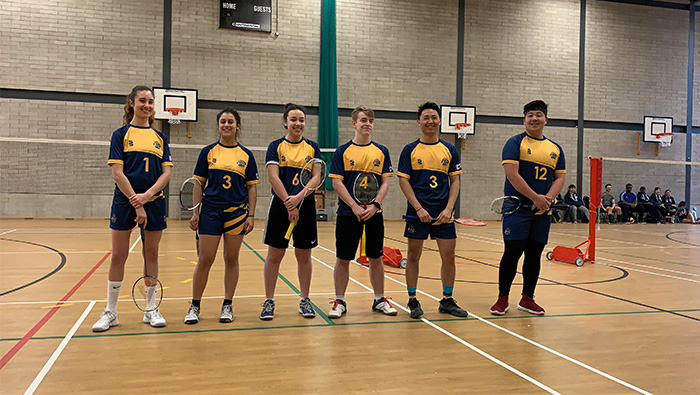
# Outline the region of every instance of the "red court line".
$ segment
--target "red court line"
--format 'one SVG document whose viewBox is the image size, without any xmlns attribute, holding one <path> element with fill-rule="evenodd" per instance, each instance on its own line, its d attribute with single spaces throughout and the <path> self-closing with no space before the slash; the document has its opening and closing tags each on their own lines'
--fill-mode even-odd
<svg viewBox="0 0 700 395">
<path fill-rule="evenodd" d="M 52 308 L 19 342 L 0 359 L 0 369 L 2 369 L 21 349 L 48 321 L 59 309 L 61 305 L 67 301 L 87 280 L 101 265 L 110 256 L 111 250 L 60 300 L 57 304 L 57 306 Z"/>
</svg>

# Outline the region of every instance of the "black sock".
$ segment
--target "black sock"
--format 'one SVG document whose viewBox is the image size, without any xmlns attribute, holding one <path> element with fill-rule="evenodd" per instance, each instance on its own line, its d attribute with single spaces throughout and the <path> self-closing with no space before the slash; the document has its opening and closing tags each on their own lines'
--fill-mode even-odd
<svg viewBox="0 0 700 395">
<path fill-rule="evenodd" d="M 198 308 L 200 307 L 201 299 L 199 300 L 194 300 L 194 298 L 191 302 L 192 306 L 198 307 Z"/>
<path fill-rule="evenodd" d="M 224 299 L 223 304 L 224 305 L 232 305 L 232 299 Z"/>
</svg>

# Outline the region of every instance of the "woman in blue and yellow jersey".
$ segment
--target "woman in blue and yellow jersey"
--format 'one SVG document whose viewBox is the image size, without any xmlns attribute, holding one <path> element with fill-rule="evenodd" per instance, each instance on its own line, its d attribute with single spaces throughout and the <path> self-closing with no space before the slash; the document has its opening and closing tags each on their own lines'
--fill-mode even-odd
<svg viewBox="0 0 700 395">
<path fill-rule="evenodd" d="M 199 156 L 193 175 L 202 184 L 195 184 L 194 196 L 201 196 L 204 184 L 202 204 L 194 210 L 190 223 L 191 229 L 199 232 L 199 259 L 193 275 L 193 295 L 191 305 L 184 320 L 185 324 L 195 324 L 199 321 L 201 299 L 208 280 L 209 272 L 214 261 L 222 234 L 224 241 L 224 301 L 221 309 L 220 322 L 227 323 L 234 320 L 232 302 L 239 275 L 239 253 L 243 238 L 253 230 L 257 195 L 258 173 L 256 163 L 252 153 L 238 142 L 242 119 L 237 111 L 227 107 L 217 114 L 217 121 L 220 140 L 203 148 Z"/>
<path fill-rule="evenodd" d="M 305 107 L 290 103 L 285 106 L 283 117 L 283 124 L 287 132 L 285 136 L 270 143 L 266 155 L 266 164 L 269 180 L 272 187 L 272 196 L 264 231 L 264 243 L 268 245 L 268 252 L 264 267 L 265 299 L 260 319 L 271 320 L 274 315 L 274 293 L 280 265 L 289 243 L 285 236 L 291 220 L 296 223 L 292 234 L 298 267 L 298 275 L 300 286 L 300 296 L 299 313 L 308 318 L 315 318 L 315 312 L 308 297 L 312 273 L 311 248 L 318 246 L 315 202 L 312 191 L 305 189 L 300 183 L 298 177 L 299 173 L 306 163 L 314 158 L 320 159 L 320 150 L 317 143 L 302 137 L 305 127 Z"/>
<path fill-rule="evenodd" d="M 146 232 L 143 250 L 147 273 L 157 278 L 158 272 L 158 250 L 162 232 L 166 227 L 166 213 L 165 200 L 162 190 L 170 180 L 172 162 L 167 137 L 151 127 L 154 109 L 154 94 L 150 88 L 143 86 L 136 86 L 128 96 L 125 107 L 124 126 L 118 129 L 112 134 L 108 164 L 112 167 L 112 176 L 116 183 L 110 217 L 110 223 L 112 243 L 112 254 L 109 272 L 107 306 L 100 318 L 91 329 L 96 332 L 105 331 L 118 324 L 116 307 L 124 274 L 124 266 L 129 253 L 129 242 L 132 229 L 138 224 Z M 144 314 L 143 321 L 155 327 L 165 326 L 166 322 L 157 309 Z M 147 295 L 147 310 L 155 307 L 155 285 L 146 287 Z"/>
<path fill-rule="evenodd" d="M 543 130 L 547 122 L 547 105 L 544 101 L 536 100 L 525 105 L 523 110 L 524 116 L 523 121 L 526 131 L 510 138 L 504 146 L 502 153 L 502 163 L 506 177 L 504 191 L 505 196 L 516 196 L 521 200 L 521 207 L 516 211 L 503 217 L 502 225 L 504 242 L 504 251 L 499 268 L 499 294 L 497 302 L 490 308 L 493 315 L 503 315 L 509 310 L 508 299 L 511 286 L 516 274 L 519 259 L 524 253 L 522 296 L 517 308 L 535 315 L 543 315 L 546 311 L 534 301 L 534 292 L 539 276 L 541 254 L 547 242 L 551 223 L 550 209 L 564 185 L 566 172 L 564 152 L 559 145 L 544 136 Z"/>
</svg>

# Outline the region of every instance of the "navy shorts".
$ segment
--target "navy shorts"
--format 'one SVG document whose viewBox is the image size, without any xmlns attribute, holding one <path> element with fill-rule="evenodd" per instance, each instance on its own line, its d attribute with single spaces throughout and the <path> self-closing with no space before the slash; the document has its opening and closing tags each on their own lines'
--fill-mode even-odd
<svg viewBox="0 0 700 395">
<path fill-rule="evenodd" d="M 431 239 L 456 239 L 456 231 L 454 222 L 435 225 L 429 222 L 422 222 L 417 219 L 406 219 L 404 237 L 412 239 L 427 240 L 429 235 Z"/>
<path fill-rule="evenodd" d="M 536 211 L 526 209 L 522 209 L 511 214 L 503 215 L 502 228 L 504 240 L 532 240 L 547 245 L 549 232 L 551 224 L 551 216 L 550 212 L 539 215 L 535 215 Z"/>
<path fill-rule="evenodd" d="M 273 196 L 271 201 L 266 220 L 263 238 L 263 243 L 275 248 L 286 249 L 290 242 L 284 238 L 290 223 L 287 210 L 282 200 L 276 196 Z M 300 249 L 309 249 L 318 246 L 315 200 L 312 198 L 305 198 L 299 209 L 299 219 L 292 232 L 293 246 Z"/>
<path fill-rule="evenodd" d="M 384 225 L 382 213 L 377 213 L 368 220 L 361 223 L 355 216 L 338 216 L 336 222 L 336 228 L 335 232 L 336 238 L 336 257 L 342 260 L 350 260 L 355 259 L 364 226 L 366 237 L 366 243 L 365 250 L 367 258 L 377 259 L 383 256 Z"/>
<path fill-rule="evenodd" d="M 245 234 L 245 224 L 248 217 L 248 209 L 246 205 L 224 209 L 203 203 L 200 209 L 200 216 L 198 233 L 201 235 L 210 235 L 219 236 L 223 234 L 232 235 L 241 235 Z"/>
<path fill-rule="evenodd" d="M 136 225 L 136 210 L 125 196 L 115 194 L 111 208 L 110 221 L 110 228 L 117 230 L 132 230 Z M 147 221 L 145 230 L 150 231 L 160 231 L 167 228 L 166 219 L 166 211 L 165 198 L 161 196 L 152 201 L 147 203 L 143 206 L 147 216 Z"/>
</svg>

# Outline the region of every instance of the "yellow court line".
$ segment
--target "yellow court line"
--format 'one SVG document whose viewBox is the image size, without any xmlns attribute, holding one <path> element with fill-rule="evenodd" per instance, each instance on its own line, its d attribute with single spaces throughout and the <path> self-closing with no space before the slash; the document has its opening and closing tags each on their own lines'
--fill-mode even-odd
<svg viewBox="0 0 700 395">
<path fill-rule="evenodd" d="M 190 278 L 185 280 L 184 280 L 179 283 L 184 284 L 192 281 L 194 279 Z"/>
<path fill-rule="evenodd" d="M 197 265 L 197 262 L 195 261 L 190 261 L 192 264 Z"/>
<path fill-rule="evenodd" d="M 46 306 L 41 306 L 42 309 L 49 309 L 53 308 L 58 307 L 70 306 L 74 304 L 72 303 L 68 303 L 66 304 L 61 304 Z"/>
<path fill-rule="evenodd" d="M 183 260 L 183 261 L 187 259 L 180 257 L 175 257 L 175 259 L 182 260 Z"/>
</svg>

